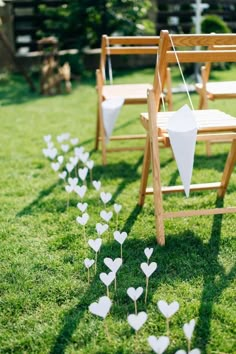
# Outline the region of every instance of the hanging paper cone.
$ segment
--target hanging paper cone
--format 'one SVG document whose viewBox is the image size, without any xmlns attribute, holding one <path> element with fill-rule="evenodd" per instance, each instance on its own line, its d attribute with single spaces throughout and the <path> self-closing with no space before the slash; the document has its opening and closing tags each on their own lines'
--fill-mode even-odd
<svg viewBox="0 0 236 354">
<path fill-rule="evenodd" d="M 169 118 L 168 125 L 168 132 L 172 149 L 174 154 L 177 165 L 184 188 L 187 198 L 189 195 L 191 180 L 193 168 L 195 148 L 197 135 L 197 125 L 195 117 L 192 111 L 188 106 L 189 105 L 184 105 L 181 109 L 176 112 Z"/>
<path fill-rule="evenodd" d="M 115 123 L 120 112 L 122 106 L 124 102 L 124 98 L 120 97 L 116 97 L 114 98 L 108 99 L 102 102 L 103 121 L 106 134 L 106 143 L 108 143 L 109 139 L 112 134 L 115 124 Z"/>
</svg>

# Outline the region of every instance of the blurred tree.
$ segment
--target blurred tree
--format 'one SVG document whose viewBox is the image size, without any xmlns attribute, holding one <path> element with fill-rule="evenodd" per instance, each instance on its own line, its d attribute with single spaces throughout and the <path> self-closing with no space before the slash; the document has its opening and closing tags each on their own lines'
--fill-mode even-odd
<svg viewBox="0 0 236 354">
<path fill-rule="evenodd" d="M 101 35 L 104 34 L 130 35 L 145 34 L 155 34 L 154 24 L 148 18 L 148 12 L 151 7 L 151 0 L 69 0 L 67 4 L 64 4 L 56 8 L 49 7 L 45 5 L 40 5 L 40 11 L 50 16 L 50 20 L 45 21 L 40 31 L 38 31 L 38 36 L 41 37 L 49 35 L 55 35 L 59 40 L 62 47 L 67 48 L 73 45 L 80 49 L 86 47 L 92 47 L 90 48 L 100 47 Z"/>
</svg>

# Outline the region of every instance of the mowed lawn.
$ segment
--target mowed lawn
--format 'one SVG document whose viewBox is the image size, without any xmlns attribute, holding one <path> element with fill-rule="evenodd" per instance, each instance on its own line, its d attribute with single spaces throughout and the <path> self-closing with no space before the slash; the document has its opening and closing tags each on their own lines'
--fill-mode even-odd
<svg viewBox="0 0 236 354">
<path fill-rule="evenodd" d="M 163 248 L 156 244 L 154 219 L 153 196 L 147 196 L 142 210 L 137 206 L 143 155 L 142 151 L 109 154 L 107 167 L 101 165 L 101 151 L 94 151 L 94 144 L 96 117 L 96 94 L 94 76 L 85 78 L 73 85 L 72 93 L 43 98 L 37 93 L 30 93 L 27 85 L 22 77 L 2 74 L 0 78 L 0 202 L 0 353 L 77 353 L 81 354 L 108 353 L 152 353 L 147 339 L 150 335 L 161 336 L 166 335 L 166 321 L 156 306 L 159 300 L 180 303 L 179 311 L 170 319 L 170 344 L 166 352 L 174 353 L 179 349 L 187 350 L 187 344 L 182 327 L 192 319 L 197 321 L 190 348 L 199 348 L 202 353 L 236 353 L 235 260 L 236 215 L 193 217 L 165 221 L 166 244 Z M 80 199 L 76 193 L 71 193 L 68 207 L 68 195 L 65 190 L 65 185 L 51 167 L 51 161 L 43 156 L 42 150 L 46 145 L 43 137 L 50 134 L 59 151 L 57 136 L 67 131 L 72 138 L 79 138 L 79 145 L 85 148 L 94 162 L 93 173 L 86 178 L 87 191 L 82 201 L 88 204 L 87 211 L 89 219 L 84 230 L 75 220 L 82 214 L 76 206 Z M 123 245 L 123 263 L 117 274 L 117 291 L 112 284 L 109 288 L 112 305 L 110 313 L 104 321 L 88 311 L 88 306 L 106 294 L 106 288 L 99 278 L 101 272 L 110 272 L 103 261 L 105 257 L 115 258 L 120 257 L 120 245 L 114 240 L 113 233 L 116 229 L 127 232 L 128 236 Z M 229 147 L 225 143 L 212 145 L 212 156 L 206 157 L 204 144 L 197 144 L 192 182 L 219 181 Z M 127 322 L 127 316 L 134 313 L 134 304 L 127 294 L 128 287 L 145 287 L 147 281 L 139 265 L 147 260 L 143 250 L 147 247 L 154 247 L 150 262 L 157 262 L 157 270 L 150 276 L 147 305 L 144 301 L 144 293 L 137 301 L 138 311 L 145 311 L 148 315 L 147 321 L 136 334 Z M 216 191 L 192 193 L 188 199 L 182 194 L 164 196 L 164 207 L 169 210 L 181 210 L 185 208 L 203 208 L 214 207 L 216 203 Z M 87 240 L 97 238 L 96 223 L 106 223 L 99 214 L 104 209 L 114 214 L 109 223 L 109 229 L 102 236 L 102 244 L 98 257 L 96 275 L 94 265 L 90 270 L 90 283 L 84 263 L 85 258 L 95 259 L 95 253 L 88 245 Z M 139 120 L 139 113 L 148 109 L 144 106 L 123 107 L 116 126 L 116 133 L 144 132 Z M 165 184 L 180 183 L 176 164 L 169 149 L 161 149 L 162 178 Z M 153 72 L 150 68 L 131 74 L 123 72 L 117 79 L 136 82 L 152 81 Z M 236 205 L 236 176 L 234 170 L 224 202 L 225 206 Z M 236 116 L 236 104 L 234 99 L 211 103 L 210 107 L 218 108 Z M 214 72 L 214 79 L 232 79 L 236 73 L 233 67 L 230 71 Z M 175 110 L 188 102 L 186 94 L 174 94 Z M 112 194 L 112 199 L 105 207 L 100 198 L 101 191 Z M 70 143 L 70 151 L 63 153 L 65 165 L 73 155 L 74 148 Z M 96 192 L 90 179 L 101 181 L 101 190 Z M 117 222 L 113 207 L 115 203 L 122 205 Z M 199 99 L 196 94 L 191 94 L 196 109 Z M 178 76 L 174 71 L 173 86 L 177 84 Z M 145 141 L 138 141 L 139 146 L 143 145 Z"/>
</svg>

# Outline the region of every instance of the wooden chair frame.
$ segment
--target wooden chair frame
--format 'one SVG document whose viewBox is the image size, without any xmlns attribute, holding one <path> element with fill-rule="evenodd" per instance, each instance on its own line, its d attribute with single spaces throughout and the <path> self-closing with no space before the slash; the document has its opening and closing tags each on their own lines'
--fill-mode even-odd
<svg viewBox="0 0 236 354">
<path fill-rule="evenodd" d="M 209 100 L 214 101 L 220 99 L 229 99 L 236 98 L 236 81 L 225 81 L 217 82 L 209 81 L 212 64 L 211 62 L 207 62 L 201 68 L 201 76 L 202 82 L 195 84 L 196 90 L 200 97 L 199 100 L 199 109 L 208 109 L 208 104 Z M 227 51 L 232 50 L 236 50 L 236 45 L 212 45 L 207 49 L 212 50 L 225 50 Z M 211 154 L 211 143 L 209 140 L 206 144 L 206 151 L 208 156 L 212 155 Z M 222 142 L 226 142 L 223 139 Z"/>
<path fill-rule="evenodd" d="M 159 147 L 159 142 L 162 142 L 166 146 L 170 146 L 167 128 L 168 117 L 174 112 L 159 112 L 160 97 L 166 77 L 166 69 L 169 63 L 176 63 L 178 57 L 179 63 L 192 62 L 192 63 L 207 62 L 213 62 L 236 61 L 236 51 L 225 51 L 219 50 L 215 51 L 189 49 L 189 47 L 230 44 L 236 43 L 236 35 L 172 35 L 171 40 L 168 31 L 162 31 L 160 38 L 159 58 L 156 70 L 156 76 L 159 75 L 161 84 L 154 90 L 149 91 L 148 96 L 148 113 L 141 114 L 141 121 L 147 132 L 139 198 L 139 205 L 143 206 L 146 194 L 154 194 L 155 221 L 157 237 L 157 242 L 161 245 L 165 244 L 164 220 L 168 218 L 221 214 L 228 213 L 236 213 L 236 207 L 226 207 L 209 209 L 187 210 L 172 212 L 165 212 L 163 206 L 163 193 L 168 193 L 183 192 L 183 185 L 163 187 L 161 181 Z M 225 137 L 231 140 L 231 146 L 220 182 L 195 184 L 191 184 L 190 191 L 217 190 L 219 198 L 223 198 L 225 194 L 236 160 L 236 119 L 224 113 L 217 110 L 199 110 L 194 112 L 198 125 L 197 141 L 219 140 Z M 152 173 L 153 187 L 147 189 L 147 183 L 149 172 L 150 163 L 152 163 Z M 178 50 L 178 46 L 186 48 L 180 51 Z M 172 49 L 172 43 L 174 44 L 175 52 Z"/>
<path fill-rule="evenodd" d="M 97 119 L 96 130 L 95 149 L 99 149 L 99 144 L 101 141 L 102 157 L 102 161 L 104 165 L 107 163 L 107 152 L 134 150 L 143 150 L 143 147 L 132 147 L 106 148 L 106 135 L 103 122 L 102 103 L 105 99 L 120 96 L 125 98 L 124 104 L 143 104 L 147 103 L 147 90 L 153 87 L 153 84 L 146 83 L 142 84 L 136 84 L 106 85 L 105 73 L 107 57 L 109 58 L 116 55 L 156 55 L 158 50 L 159 40 L 159 36 L 125 36 L 115 37 L 104 35 L 102 37 L 100 63 L 100 67 L 96 71 L 97 92 L 98 96 Z M 126 135 L 119 135 L 111 136 L 109 140 L 119 141 L 117 140 L 145 139 L 145 134 L 130 134 Z M 168 105 L 168 109 L 172 111 L 171 81 L 169 68 L 167 71 L 167 92 L 165 96 L 165 100 Z"/>
</svg>

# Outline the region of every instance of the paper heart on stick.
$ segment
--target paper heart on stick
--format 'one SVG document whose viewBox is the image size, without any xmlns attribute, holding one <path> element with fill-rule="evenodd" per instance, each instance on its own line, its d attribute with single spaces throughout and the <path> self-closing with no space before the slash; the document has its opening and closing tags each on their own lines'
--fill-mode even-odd
<svg viewBox="0 0 236 354">
<path fill-rule="evenodd" d="M 93 265 L 95 261 L 92 259 L 87 258 L 84 260 L 84 264 L 87 269 L 88 269 Z"/>
<path fill-rule="evenodd" d="M 113 233 L 114 237 L 115 240 L 122 245 L 127 237 L 127 233 L 125 232 L 120 233 L 119 231 L 116 231 Z"/>
<path fill-rule="evenodd" d="M 98 302 L 93 302 L 95 303 L 90 304 L 89 309 L 89 311 L 93 314 L 97 315 L 105 319 L 109 312 L 111 307 L 112 303 L 109 297 L 105 296 L 104 296 L 100 298 Z"/>
<path fill-rule="evenodd" d="M 153 248 L 145 248 L 144 253 L 146 255 L 147 259 L 151 259 L 150 258 L 153 252 Z"/>
<path fill-rule="evenodd" d="M 107 192 L 108 193 L 102 192 L 100 194 L 101 199 L 104 204 L 107 204 L 112 198 L 112 197 L 111 193 Z"/>
<path fill-rule="evenodd" d="M 96 181 L 95 179 L 92 183 L 94 187 L 97 191 L 99 191 L 101 187 L 101 181 Z"/>
<path fill-rule="evenodd" d="M 78 157 L 74 156 L 73 156 L 69 158 L 70 163 L 73 165 L 74 168 L 77 164 L 78 162 Z"/>
<path fill-rule="evenodd" d="M 71 140 L 70 141 L 73 146 L 78 144 L 79 140 L 78 138 L 71 138 Z"/>
<path fill-rule="evenodd" d="M 67 163 L 66 166 L 66 168 L 69 173 L 73 170 L 74 166 L 72 163 Z"/>
<path fill-rule="evenodd" d="M 100 238 L 98 238 L 94 240 L 93 239 L 89 239 L 88 242 L 89 246 L 96 252 L 98 252 L 102 244 L 102 239 Z"/>
<path fill-rule="evenodd" d="M 122 264 L 122 260 L 121 258 L 117 258 L 113 260 L 110 258 L 107 257 L 104 259 L 104 263 L 110 270 L 116 274 L 119 269 L 120 268 Z"/>
<path fill-rule="evenodd" d="M 162 336 L 158 338 L 154 336 L 149 336 L 148 338 L 148 342 L 151 347 L 156 354 L 160 354 L 164 353 L 164 352 L 167 348 L 168 347 L 170 342 L 169 337 L 165 336 Z"/>
<path fill-rule="evenodd" d="M 144 262 L 142 263 L 141 264 L 141 268 L 143 272 L 146 276 L 148 278 L 150 277 L 157 268 L 157 263 L 155 262 L 150 263 L 150 264 Z"/>
<path fill-rule="evenodd" d="M 179 309 L 179 303 L 176 301 L 174 301 L 170 304 L 163 300 L 161 300 L 157 302 L 159 303 L 157 304 L 160 311 L 164 316 L 164 317 L 168 319 L 174 315 Z"/>
<path fill-rule="evenodd" d="M 75 187 L 76 186 L 78 182 L 78 178 L 74 177 L 76 178 L 73 178 L 69 177 L 68 180 L 69 185 L 71 185 L 74 189 Z"/>
<path fill-rule="evenodd" d="M 122 205 L 115 203 L 114 206 L 114 210 L 116 214 L 118 214 L 122 208 Z"/>
<path fill-rule="evenodd" d="M 76 186 L 74 189 L 77 194 L 78 194 L 81 199 L 83 199 L 84 196 L 87 190 L 87 188 L 84 184 L 83 186 Z"/>
<path fill-rule="evenodd" d="M 50 149 L 54 148 L 54 143 L 51 141 L 50 140 L 47 144 L 48 149 Z"/>
<path fill-rule="evenodd" d="M 86 208 L 87 210 L 88 204 L 87 203 L 83 203 L 79 202 L 78 204 L 77 202 L 77 207 L 81 212 L 85 212 Z"/>
<path fill-rule="evenodd" d="M 65 171 L 62 172 L 58 174 L 60 175 L 58 175 L 60 179 L 64 179 L 63 180 L 66 178 L 67 174 L 67 172 Z"/>
<path fill-rule="evenodd" d="M 101 218 L 105 221 L 108 222 L 109 222 L 113 215 L 112 211 L 108 212 L 106 210 L 102 210 L 100 213 Z"/>
<path fill-rule="evenodd" d="M 51 148 L 53 149 L 48 149 L 48 157 L 53 160 L 57 155 L 57 149 L 55 148 Z"/>
<path fill-rule="evenodd" d="M 88 169 L 87 167 L 83 167 L 85 168 L 80 168 L 78 171 L 79 176 L 82 181 L 85 181 L 86 177 L 87 177 Z"/>
<path fill-rule="evenodd" d="M 107 287 L 114 281 L 115 277 L 115 273 L 111 271 L 112 272 L 107 273 L 109 274 L 102 272 L 104 273 L 100 273 L 99 278 L 100 276 L 100 279 Z"/>
<path fill-rule="evenodd" d="M 60 163 L 58 162 L 52 162 L 51 165 L 52 168 L 55 172 L 59 170 L 60 168 Z"/>
<path fill-rule="evenodd" d="M 146 312 L 142 311 L 143 312 L 139 312 L 137 315 L 133 314 L 129 315 L 128 318 L 128 322 L 132 328 L 136 331 L 137 331 L 143 326 L 147 319 L 147 317 L 148 317 Z"/>
<path fill-rule="evenodd" d="M 80 159 L 83 163 L 87 163 L 85 162 L 87 161 L 89 157 L 89 153 L 87 152 L 83 153 L 81 153 L 79 157 L 80 157 Z"/>
<path fill-rule="evenodd" d="M 75 156 L 79 158 L 80 158 L 81 154 L 83 154 L 84 148 L 85 147 L 76 147 L 74 150 Z"/>
<path fill-rule="evenodd" d="M 45 142 L 47 143 L 51 141 L 51 135 L 46 135 L 43 137 Z"/>
<path fill-rule="evenodd" d="M 179 350 L 174 354 L 201 354 L 201 351 L 197 348 L 190 350 L 188 353 L 184 350 Z"/>
<path fill-rule="evenodd" d="M 67 152 L 68 152 L 70 147 L 69 146 L 68 144 L 62 144 L 61 146 L 61 150 L 66 153 Z"/>
<path fill-rule="evenodd" d="M 106 224 L 97 223 L 96 226 L 96 230 L 98 234 L 98 235 L 102 235 L 108 228 L 109 226 Z"/>
<path fill-rule="evenodd" d="M 85 226 L 87 223 L 89 219 L 89 217 L 88 213 L 83 213 L 81 217 L 79 215 L 76 219 L 76 220 L 80 225 Z"/>
<path fill-rule="evenodd" d="M 65 158 L 61 155 L 57 157 L 58 162 L 61 164 L 63 163 L 64 159 Z"/>
<path fill-rule="evenodd" d="M 92 160 L 90 160 L 86 162 L 86 165 L 90 171 L 94 166 L 94 161 Z"/>
<path fill-rule="evenodd" d="M 67 193 L 71 193 L 74 189 L 73 186 L 69 185 L 67 185 L 66 184 L 65 189 Z"/>
<path fill-rule="evenodd" d="M 185 323 L 183 327 L 183 328 L 184 333 L 186 337 L 190 342 L 195 326 L 195 321 L 193 318 L 189 323 Z"/>
<path fill-rule="evenodd" d="M 137 301 L 140 296 L 141 296 L 143 292 L 143 288 L 141 287 L 139 287 L 135 289 L 134 287 L 131 287 L 127 289 L 127 293 L 130 298 L 134 301 Z"/>
</svg>

